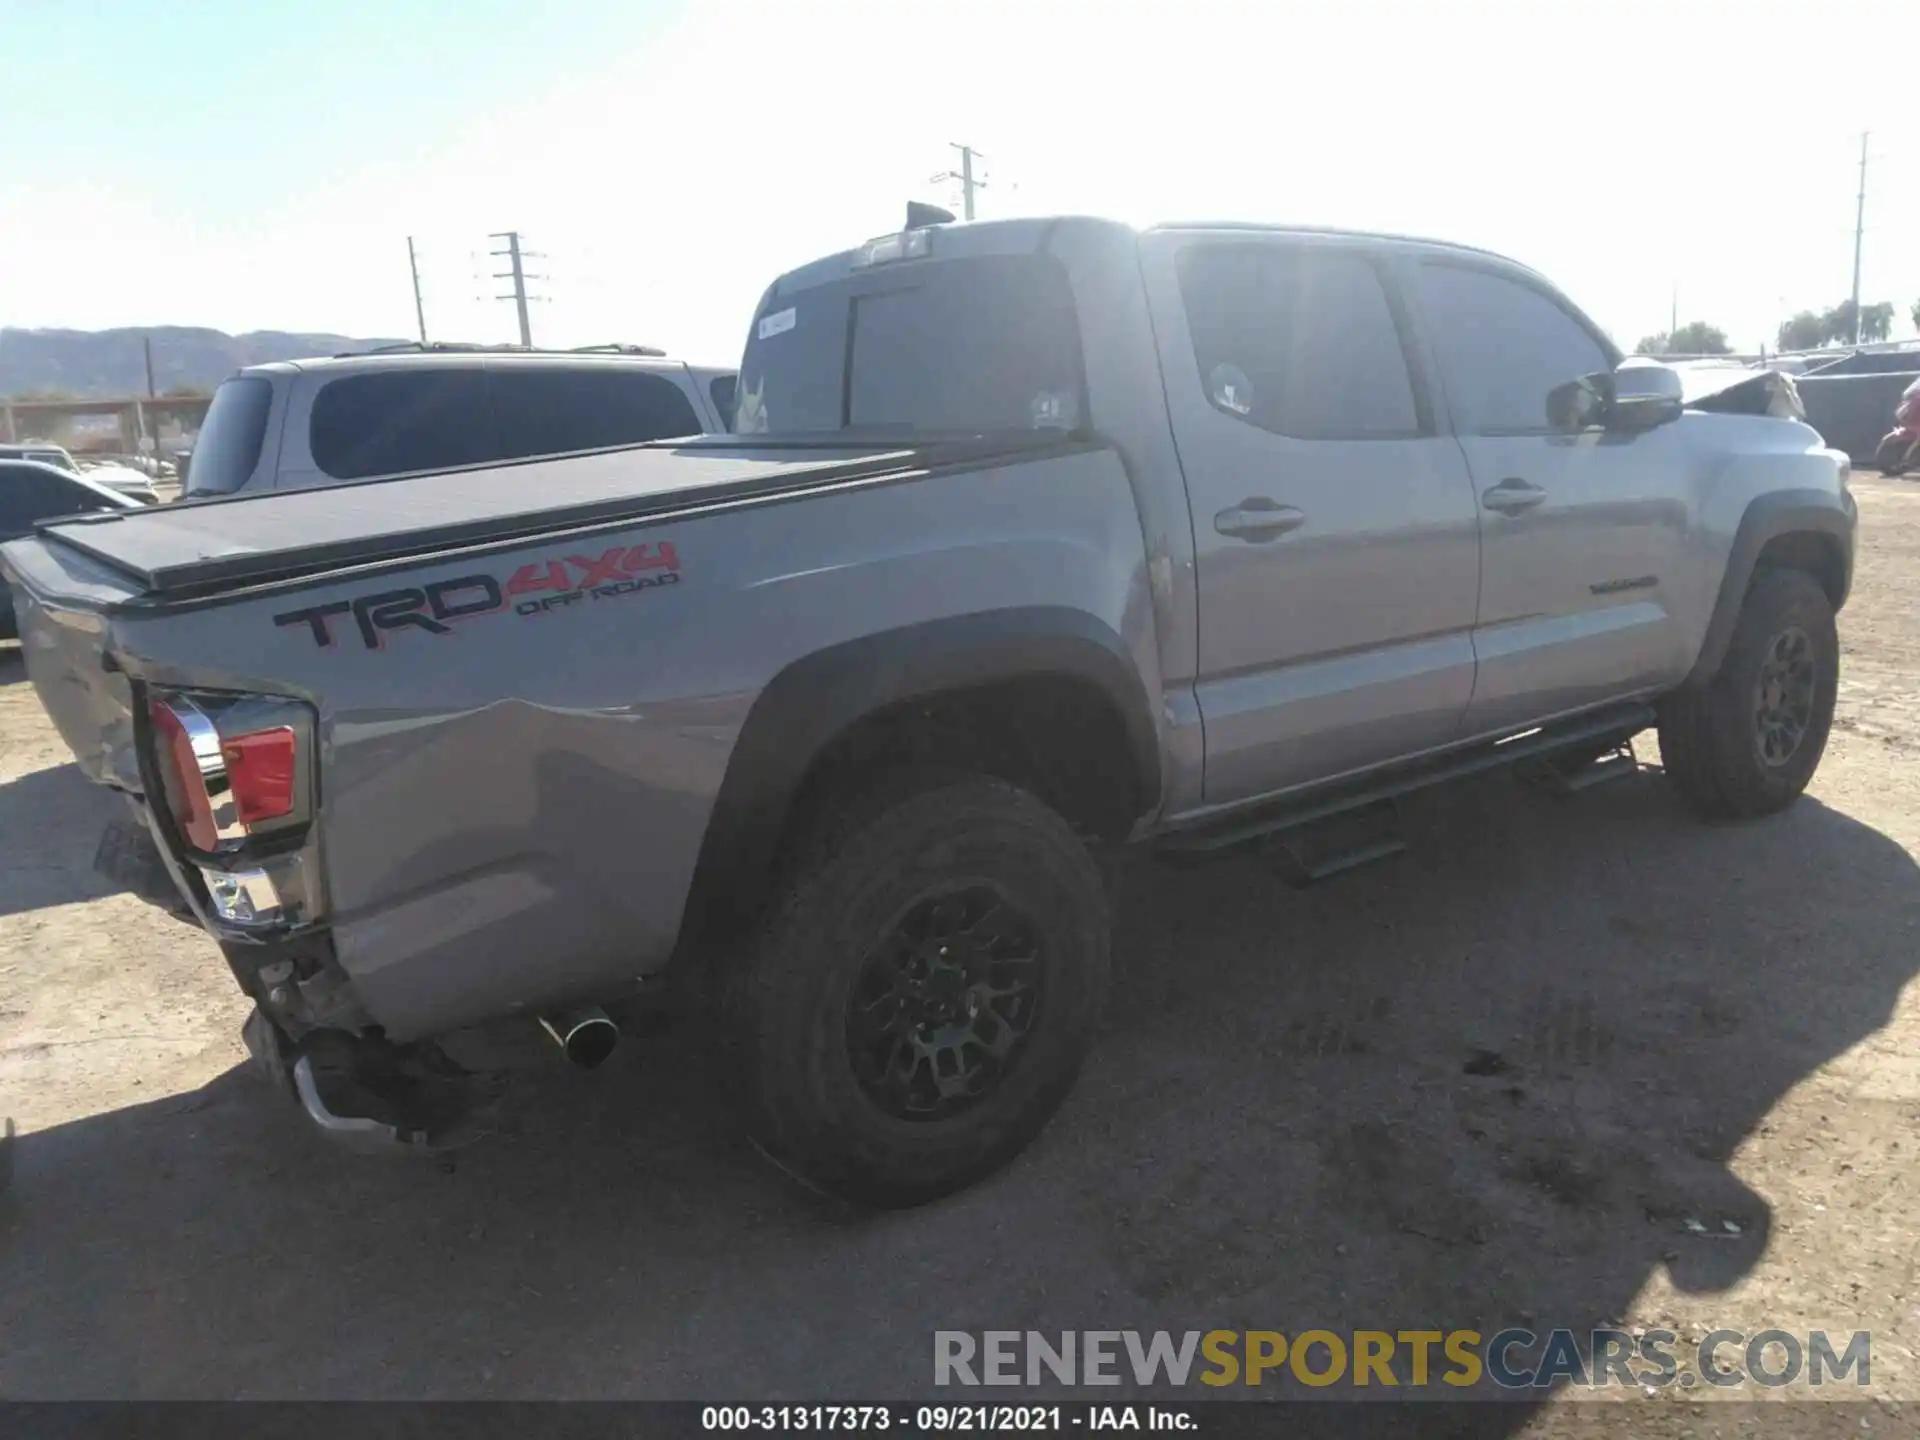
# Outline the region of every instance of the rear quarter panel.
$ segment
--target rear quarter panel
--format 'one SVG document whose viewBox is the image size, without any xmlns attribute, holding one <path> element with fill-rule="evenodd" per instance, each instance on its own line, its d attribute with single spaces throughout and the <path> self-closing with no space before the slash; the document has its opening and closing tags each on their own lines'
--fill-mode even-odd
<svg viewBox="0 0 1920 1440">
<path fill-rule="evenodd" d="M 321 837 L 337 954 L 369 1012 L 400 1039 L 617 988 L 659 970 L 671 955 L 705 831 L 735 740 L 761 690 L 788 665 L 823 647 L 931 619 L 1014 606 L 1063 606 L 1090 614 L 1125 640 L 1149 695 L 1160 691 L 1141 529 L 1118 457 L 1096 450 L 830 493 L 693 518 L 555 539 L 147 617 L 117 616 L 113 641 L 127 670 L 145 680 L 303 695 L 319 711 Z M 640 545 L 674 547 L 678 580 L 630 593 L 523 615 L 540 591 L 453 624 L 449 634 L 391 631 L 370 649 L 349 619 L 334 617 L 324 647 L 308 623 L 274 624 L 275 614 L 481 573 L 505 583 L 520 567 Z"/>
</svg>

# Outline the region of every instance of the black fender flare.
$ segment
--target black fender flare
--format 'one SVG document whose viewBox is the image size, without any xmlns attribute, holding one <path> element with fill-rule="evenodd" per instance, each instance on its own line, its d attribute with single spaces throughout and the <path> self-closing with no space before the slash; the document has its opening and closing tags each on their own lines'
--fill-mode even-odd
<svg viewBox="0 0 1920 1440">
<path fill-rule="evenodd" d="M 1738 525 L 1700 652 L 1684 684 L 1692 688 L 1707 683 L 1718 670 L 1730 642 L 1744 598 L 1761 555 L 1768 544 L 1780 537 L 1798 533 L 1825 536 L 1833 541 L 1842 559 L 1838 593 L 1833 598 L 1836 611 L 1843 606 L 1851 587 L 1857 509 L 1850 495 L 1811 489 L 1793 489 L 1762 494 L 1750 502 Z"/>
<path fill-rule="evenodd" d="M 1157 804 L 1161 789 L 1160 745 L 1145 685 L 1129 650 L 1113 628 L 1089 613 L 1068 607 L 1036 606 L 1006 608 L 891 628 L 827 647 L 793 661 L 773 677 L 756 699 L 738 735 L 711 813 L 683 916 L 678 953 L 686 953 L 725 922 L 754 907 L 765 891 L 787 814 L 811 766 L 837 737 L 862 719 L 903 702 L 1025 677 L 1063 676 L 1089 683 L 1111 700 L 1125 728 L 1139 809 Z"/>
</svg>

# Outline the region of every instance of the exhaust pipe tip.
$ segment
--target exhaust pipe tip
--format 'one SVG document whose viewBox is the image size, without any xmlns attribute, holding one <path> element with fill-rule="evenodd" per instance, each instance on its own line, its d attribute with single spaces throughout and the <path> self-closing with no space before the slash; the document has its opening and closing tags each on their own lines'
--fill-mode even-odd
<svg viewBox="0 0 1920 1440">
<path fill-rule="evenodd" d="M 604 1010 L 597 1006 L 583 1006 L 556 1016 L 540 1016 L 540 1024 L 574 1066 L 589 1070 L 597 1067 L 611 1055 L 618 1044 L 620 1031 Z"/>
</svg>

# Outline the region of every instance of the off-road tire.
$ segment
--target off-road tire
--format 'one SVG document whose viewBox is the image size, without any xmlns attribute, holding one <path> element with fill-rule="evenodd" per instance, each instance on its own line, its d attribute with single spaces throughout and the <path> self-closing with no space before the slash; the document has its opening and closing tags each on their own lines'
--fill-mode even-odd
<svg viewBox="0 0 1920 1440">
<path fill-rule="evenodd" d="M 1777 812 L 1793 802 L 1807 786 L 1819 763 L 1830 731 L 1838 677 L 1838 642 L 1832 605 L 1818 582 L 1802 570 L 1769 567 L 1756 575 L 1747 592 L 1727 650 L 1716 673 L 1706 683 L 1669 695 L 1660 706 L 1658 731 L 1665 774 L 1691 808 L 1708 819 L 1745 819 Z M 1812 644 L 1813 683 L 1810 714 L 1797 746 L 1783 763 L 1770 764 L 1763 758 L 1754 723 L 1761 673 L 1777 637 L 1794 630 L 1802 632 Z"/>
<path fill-rule="evenodd" d="M 893 778 L 812 830 L 791 858 L 780 895 L 746 943 L 721 965 L 717 1017 L 721 1074 L 743 1106 L 754 1139 L 783 1169 L 824 1192 L 861 1204 L 893 1207 L 920 1204 L 963 1188 L 1003 1166 L 1034 1138 L 1068 1094 L 1096 1029 L 1109 980 L 1109 920 L 1100 874 L 1085 846 L 1061 817 L 1026 791 L 995 779 L 923 773 Z M 1030 919 L 1043 983 L 1021 1047 L 988 1090 L 955 1115 L 908 1119 L 888 1112 L 861 1083 L 848 1044 L 848 1007 L 878 945 L 915 906 L 960 885 L 988 887 Z"/>
<path fill-rule="evenodd" d="M 1909 468 L 1915 448 L 1920 442 L 1911 441 L 1902 436 L 1888 436 L 1879 444 L 1873 459 L 1873 467 L 1889 478 L 1898 478 Z"/>
</svg>

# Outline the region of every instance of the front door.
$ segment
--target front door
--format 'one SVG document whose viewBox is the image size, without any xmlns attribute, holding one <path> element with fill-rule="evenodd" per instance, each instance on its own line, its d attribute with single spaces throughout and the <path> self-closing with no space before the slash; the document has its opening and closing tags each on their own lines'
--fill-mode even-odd
<svg viewBox="0 0 1920 1440">
<path fill-rule="evenodd" d="M 1635 435 L 1556 431 L 1547 421 L 1547 394 L 1561 383 L 1612 368 L 1613 356 L 1582 316 L 1525 273 L 1450 257 L 1409 264 L 1447 399 L 1479 495 L 1482 548 L 1481 597 L 1475 635 L 1477 677 L 1466 729 L 1475 735 L 1507 730 L 1672 684 L 1684 676 L 1689 660 L 1672 606 L 1683 577 L 1691 469 L 1689 427 L 1673 423 Z"/>
<path fill-rule="evenodd" d="M 1457 736 L 1471 692 L 1479 552 L 1474 494 L 1459 447 L 1436 429 L 1433 411 L 1408 357 L 1409 326 L 1377 253 L 1363 240 L 1164 230 L 1142 239 L 1172 425 L 1186 479 L 1195 533 L 1199 606 L 1198 698 L 1206 737 L 1204 799 L 1218 805 L 1280 791 L 1445 745 Z"/>
</svg>

